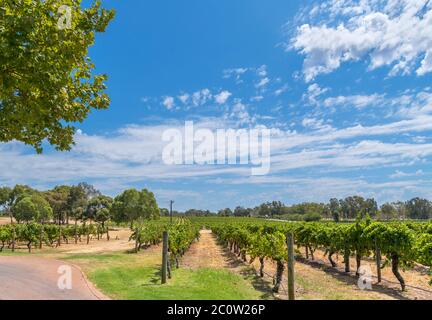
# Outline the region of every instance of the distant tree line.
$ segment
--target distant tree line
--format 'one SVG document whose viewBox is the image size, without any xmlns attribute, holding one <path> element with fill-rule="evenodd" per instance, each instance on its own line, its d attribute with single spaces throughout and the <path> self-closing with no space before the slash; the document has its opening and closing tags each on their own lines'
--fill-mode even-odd
<svg viewBox="0 0 432 320">
<path fill-rule="evenodd" d="M 267 202 L 253 208 L 247 208 L 239 206 L 232 210 L 229 208 L 222 209 L 217 212 L 218 216 L 256 216 L 274 218 L 283 218 L 293 220 L 316 221 L 322 219 L 331 219 L 335 221 L 348 220 L 352 220 L 359 217 L 363 218 L 369 216 L 378 220 L 432 219 L 432 202 L 426 199 L 414 198 L 406 202 L 398 201 L 399 202 L 384 203 L 380 208 L 374 198 L 364 198 L 360 196 L 351 196 L 343 199 L 332 198 L 328 203 L 322 203 L 306 202 L 289 206 L 279 201 Z"/>
<path fill-rule="evenodd" d="M 13 188 L 5 187 L 0 187 L 0 214 L 10 217 L 12 223 L 14 220 L 19 223 L 32 221 L 40 223 L 47 223 L 52 222 L 60 225 L 69 223 L 72 218 L 76 224 L 79 220 L 83 222 L 92 221 L 97 222 L 103 225 L 109 220 L 117 222 L 131 222 L 139 218 L 148 219 L 157 219 L 160 215 L 160 211 L 153 193 L 145 189 L 140 191 L 135 189 L 129 189 L 114 198 L 104 195 L 92 185 L 85 183 L 81 183 L 73 186 L 62 185 L 46 191 L 40 191 L 32 188 L 26 185 L 17 185 Z"/>
</svg>

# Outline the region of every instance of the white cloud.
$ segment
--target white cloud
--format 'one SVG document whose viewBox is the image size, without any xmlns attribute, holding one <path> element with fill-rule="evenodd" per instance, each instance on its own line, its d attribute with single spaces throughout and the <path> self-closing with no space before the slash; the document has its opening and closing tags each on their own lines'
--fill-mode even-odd
<svg viewBox="0 0 432 320">
<path fill-rule="evenodd" d="M 161 163 L 161 151 L 164 145 L 161 139 L 162 132 L 168 128 L 183 129 L 180 121 L 165 120 L 158 125 L 134 125 L 128 126 L 108 135 L 89 135 L 82 132 L 76 135 L 76 145 L 70 153 L 61 153 L 50 151 L 42 155 L 34 155 L 20 144 L 0 144 L 0 169 L 2 173 L 0 183 L 23 183 L 40 184 L 56 182 L 65 183 L 78 180 L 98 180 L 102 186 L 108 176 L 112 183 L 110 188 L 115 188 L 115 180 L 121 186 L 134 181 L 175 181 L 180 178 L 184 180 L 200 177 L 219 177 L 227 175 L 238 178 L 250 176 L 250 168 L 239 166 L 190 166 L 186 167 L 168 166 Z M 306 168 L 308 177 L 328 171 L 351 172 L 356 169 L 397 168 L 402 174 L 415 164 L 423 165 L 432 158 L 432 144 L 426 139 L 412 141 L 413 137 L 428 137 L 432 131 L 432 118 L 424 109 L 431 104 L 426 92 L 405 92 L 399 97 L 386 99 L 386 103 L 394 103 L 414 110 L 407 119 L 371 125 L 359 125 L 344 127 L 335 127 L 317 116 L 308 116 L 302 121 L 303 127 L 301 133 L 285 129 L 272 128 L 272 153 L 271 174 L 269 180 L 285 174 L 291 174 L 293 170 Z M 247 105 L 239 99 L 233 99 L 233 105 L 226 108 L 226 118 L 213 118 L 201 119 L 196 123 L 197 127 L 216 129 L 223 128 L 254 127 L 260 118 L 250 114 Z M 308 95 L 316 100 L 326 90 L 312 83 L 308 89 Z M 418 187 L 419 182 L 413 183 L 404 181 L 399 184 L 405 188 Z M 199 90 L 200 95 L 209 96 L 211 92 Z M 396 188 L 396 181 L 390 181 L 389 188 Z M 394 137 L 406 136 L 403 143 L 401 138 L 394 142 Z M 362 99 L 352 98 L 343 100 L 363 101 Z M 416 171 L 416 176 L 422 175 Z"/>
<path fill-rule="evenodd" d="M 218 94 L 214 96 L 215 100 L 218 104 L 222 104 L 226 103 L 226 102 L 232 94 L 228 91 L 224 90 L 225 91 L 222 91 Z"/>
<path fill-rule="evenodd" d="M 208 101 L 212 98 L 212 95 L 209 89 L 205 88 L 192 94 L 192 102 L 195 107 L 204 105 Z"/>
<path fill-rule="evenodd" d="M 167 96 L 163 98 L 163 100 L 162 104 L 169 110 L 173 108 L 174 106 L 174 97 L 168 96 Z"/>
<path fill-rule="evenodd" d="M 276 96 L 280 96 L 280 95 L 288 90 L 288 85 L 284 84 L 286 85 L 284 85 L 280 88 L 274 91 L 274 93 Z"/>
<path fill-rule="evenodd" d="M 432 33 L 430 29 L 432 22 L 432 6 L 428 0 L 389 0 L 385 1 L 367 0 L 356 2 L 346 0 L 344 1 L 328 1 L 320 7 L 321 15 L 315 15 L 319 17 L 326 16 L 322 20 L 304 24 L 297 28 L 297 33 L 291 40 L 289 48 L 299 51 L 305 57 L 303 69 L 305 80 L 310 82 L 319 74 L 331 72 L 347 61 L 357 61 L 366 57 L 370 59 L 369 69 L 375 69 L 384 66 L 391 66 L 390 75 L 407 74 L 415 70 L 418 75 L 423 75 L 432 71 Z M 416 63 L 421 60 L 420 66 Z"/>
<path fill-rule="evenodd" d="M 307 101 L 308 104 L 313 105 L 317 104 L 318 102 L 317 98 L 328 91 L 328 88 L 321 88 L 318 84 L 314 83 L 315 84 L 310 85 L 307 90 L 307 93 L 304 94 L 302 99 L 305 101 Z"/>
<path fill-rule="evenodd" d="M 262 67 L 257 68 L 257 74 L 261 77 L 266 77 L 267 75 L 267 66 L 265 65 L 260 66 Z"/>
<path fill-rule="evenodd" d="M 355 108 L 360 109 L 370 106 L 374 106 L 382 104 L 384 100 L 384 95 L 373 94 L 371 95 L 360 95 L 342 96 L 330 97 L 325 99 L 323 103 L 326 107 L 346 106 Z"/>
<path fill-rule="evenodd" d="M 267 77 L 263 78 L 256 84 L 257 89 L 258 88 L 262 88 L 266 86 L 270 81 L 271 80 Z"/>
<path fill-rule="evenodd" d="M 243 102 L 239 99 L 235 99 L 234 104 L 229 115 L 229 118 L 237 120 L 237 125 L 241 125 L 248 124 L 254 121 L 255 120 L 249 113 L 246 105 L 242 103 Z"/>
<path fill-rule="evenodd" d="M 179 96 L 178 95 L 178 99 L 184 104 L 187 104 L 189 100 L 190 96 L 189 94 L 185 93 Z"/>
<path fill-rule="evenodd" d="M 324 121 L 325 120 L 320 119 L 308 118 L 304 118 L 302 121 L 302 125 L 307 128 L 310 128 L 316 130 L 331 129 L 331 127 L 330 126 L 325 124 Z"/>
<path fill-rule="evenodd" d="M 253 96 L 250 100 L 254 102 L 258 102 L 264 99 L 265 98 L 261 95 L 257 95 L 259 96 Z"/>
<path fill-rule="evenodd" d="M 242 82 L 241 78 L 243 74 L 247 72 L 250 69 L 248 68 L 244 68 L 240 67 L 240 68 L 227 69 L 223 71 L 223 78 L 227 79 L 232 78 L 234 78 L 235 79 L 237 84 L 239 84 Z"/>
<path fill-rule="evenodd" d="M 422 170 L 417 170 L 416 172 L 412 173 L 406 173 L 402 171 L 398 170 L 396 170 L 394 174 L 390 175 L 390 178 L 398 178 L 407 177 L 418 176 L 422 176 L 424 174 Z"/>
</svg>

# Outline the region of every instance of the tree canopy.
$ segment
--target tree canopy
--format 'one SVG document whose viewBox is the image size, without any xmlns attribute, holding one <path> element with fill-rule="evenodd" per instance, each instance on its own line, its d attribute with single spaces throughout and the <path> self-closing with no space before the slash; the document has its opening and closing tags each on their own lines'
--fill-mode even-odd
<svg viewBox="0 0 432 320">
<path fill-rule="evenodd" d="M 88 56 L 88 48 L 95 42 L 95 32 L 103 32 L 114 16 L 114 11 L 102 9 L 100 1 L 94 1 L 89 8 L 81 8 L 81 0 L 64 0 L 60 2 L 56 0 L 35 1 L 29 0 L 2 0 L 0 6 L 0 142 L 18 140 L 34 147 L 38 152 L 42 152 L 42 143 L 45 139 L 59 150 L 70 150 L 75 132 L 74 123 L 83 121 L 93 109 L 103 109 L 108 107 L 110 98 L 104 93 L 106 76 L 93 73 L 95 67 Z M 64 16 L 66 12 L 59 7 L 61 6 L 70 8 L 70 18 Z M 66 27 L 61 27 L 64 18 L 70 20 Z"/>
<path fill-rule="evenodd" d="M 37 194 L 27 196 L 23 197 L 13 205 L 12 210 L 13 215 L 18 222 L 24 221 L 27 222 L 31 221 L 44 222 L 49 221 L 52 217 L 52 209 L 49 204 L 41 195 Z"/>
<path fill-rule="evenodd" d="M 116 197 L 115 198 L 111 208 L 112 216 L 113 220 L 119 222 L 124 222 L 126 221 L 131 222 L 135 220 L 140 218 L 149 219 L 155 219 L 160 217 L 160 211 L 153 193 L 145 189 L 139 191 L 135 189 L 128 189 L 121 194 Z"/>
</svg>

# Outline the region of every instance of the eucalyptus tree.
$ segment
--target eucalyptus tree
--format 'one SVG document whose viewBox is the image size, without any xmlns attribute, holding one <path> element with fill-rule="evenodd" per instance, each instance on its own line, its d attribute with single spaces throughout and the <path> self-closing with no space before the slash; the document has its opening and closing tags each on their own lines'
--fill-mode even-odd
<svg viewBox="0 0 432 320">
<path fill-rule="evenodd" d="M 233 214 L 232 210 L 230 208 L 227 208 L 219 210 L 217 214 L 222 217 L 223 216 L 227 217 L 228 216 L 232 216 Z"/>
<path fill-rule="evenodd" d="M 117 222 L 128 222 L 132 225 L 133 222 L 139 218 L 150 219 L 156 219 L 160 217 L 160 211 L 153 193 L 152 193 L 146 189 L 139 191 L 135 189 L 128 189 L 121 194 L 115 197 L 111 208 L 112 219 Z"/>
<path fill-rule="evenodd" d="M 341 204 L 339 200 L 335 198 L 331 198 L 329 202 L 329 209 L 332 217 L 335 222 L 339 222 L 341 214 L 342 214 L 342 209 Z"/>
<path fill-rule="evenodd" d="M 69 222 L 69 213 L 68 200 L 70 195 L 71 187 L 69 186 L 57 186 L 51 190 L 45 192 L 44 194 L 45 198 L 49 203 L 53 211 L 54 218 L 58 221 L 59 224 L 66 222 L 67 225 Z"/>
<path fill-rule="evenodd" d="M 90 200 L 84 213 L 84 220 L 92 220 L 101 223 L 103 228 L 105 226 L 105 222 L 111 218 L 110 211 L 113 201 L 112 197 L 101 195 Z"/>
<path fill-rule="evenodd" d="M 0 204 L 4 209 L 4 210 L 9 216 L 11 220 L 12 224 L 14 215 L 12 209 L 12 208 L 18 201 L 24 197 L 38 192 L 27 185 L 16 184 L 13 188 L 4 187 L 0 189 Z"/>
<path fill-rule="evenodd" d="M 406 207 L 407 213 L 409 218 L 414 219 L 427 219 L 432 218 L 432 204 L 429 200 L 416 197 L 406 202 Z"/>
<path fill-rule="evenodd" d="M 35 221 L 41 223 L 45 223 L 52 219 L 53 212 L 51 207 L 48 202 L 42 196 L 37 194 L 25 196 L 18 201 L 14 204 L 11 210 L 14 216 L 18 223 L 22 222 L 26 222 Z"/>
<path fill-rule="evenodd" d="M 74 218 L 75 222 L 75 226 L 76 225 L 78 220 L 82 218 L 87 206 L 88 202 L 88 200 L 87 195 L 85 191 L 82 187 L 78 185 L 79 186 L 72 186 L 69 191 L 69 194 L 67 200 L 67 209 L 69 213 L 70 216 Z"/>
<path fill-rule="evenodd" d="M 3 209 L 3 213 L 10 216 L 12 222 L 12 217 L 10 213 L 10 211 L 9 202 L 11 197 L 12 189 L 8 187 L 1 187 L 0 190 L 0 207 L 4 208 Z"/>
<path fill-rule="evenodd" d="M 394 220 L 396 217 L 397 219 L 398 212 L 394 204 L 390 203 L 385 203 L 381 206 L 380 211 L 380 218 L 384 220 Z"/>
</svg>

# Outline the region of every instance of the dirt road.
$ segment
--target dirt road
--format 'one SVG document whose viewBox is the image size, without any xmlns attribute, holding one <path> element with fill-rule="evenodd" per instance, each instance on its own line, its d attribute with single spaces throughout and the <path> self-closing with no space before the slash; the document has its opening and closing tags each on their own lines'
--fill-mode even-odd
<svg viewBox="0 0 432 320">
<path fill-rule="evenodd" d="M 0 256 L 0 300 L 102 300 L 107 298 L 94 287 L 77 267 L 62 261 L 58 260 L 33 257 L 18 257 Z M 65 266 L 70 267 L 71 273 L 71 289 L 59 289 L 58 284 L 59 277 L 64 276 L 65 273 L 58 272 L 60 266 Z M 67 282 L 60 282 L 66 285 Z"/>
<path fill-rule="evenodd" d="M 192 244 L 182 260 L 182 265 L 188 267 L 195 269 L 200 268 L 225 268 L 230 267 L 230 261 L 226 256 L 225 251 L 222 247 L 217 244 L 215 237 L 210 230 L 200 230 L 200 240 Z"/>
</svg>

